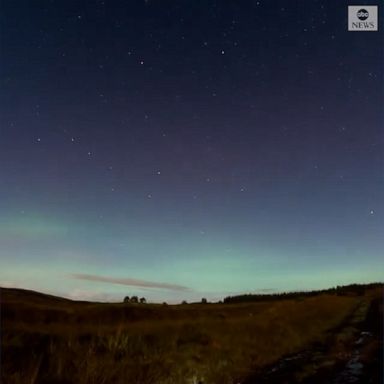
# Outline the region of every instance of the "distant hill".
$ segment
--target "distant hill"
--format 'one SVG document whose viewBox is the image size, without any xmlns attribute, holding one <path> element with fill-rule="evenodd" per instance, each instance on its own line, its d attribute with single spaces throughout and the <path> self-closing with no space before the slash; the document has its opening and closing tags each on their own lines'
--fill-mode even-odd
<svg viewBox="0 0 384 384">
<path fill-rule="evenodd" d="M 0 287 L 0 302 L 11 302 L 15 303 L 18 302 L 23 302 L 47 304 L 58 304 L 73 303 L 75 301 L 61 297 L 43 293 L 31 290 L 15 288 L 6 288 Z"/>
</svg>

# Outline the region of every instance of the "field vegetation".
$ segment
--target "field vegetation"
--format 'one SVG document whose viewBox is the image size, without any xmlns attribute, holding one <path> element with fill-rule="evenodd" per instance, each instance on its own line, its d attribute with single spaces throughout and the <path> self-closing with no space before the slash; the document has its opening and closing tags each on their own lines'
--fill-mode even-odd
<svg viewBox="0 0 384 384">
<path fill-rule="evenodd" d="M 364 312 L 373 298 L 382 289 L 377 285 L 366 287 L 358 292 L 352 289 L 336 292 L 324 292 L 314 295 L 298 295 L 278 299 L 274 297 L 249 300 L 212 304 L 207 303 L 176 305 L 148 304 L 127 302 L 119 304 L 77 302 L 23 290 L 1 289 L 1 382 L 5 384 L 103 384 L 177 384 L 181 383 L 224 384 L 241 383 L 250 375 L 283 357 L 299 351 L 315 343 L 327 343 L 333 332 L 357 311 L 364 319 Z"/>
</svg>

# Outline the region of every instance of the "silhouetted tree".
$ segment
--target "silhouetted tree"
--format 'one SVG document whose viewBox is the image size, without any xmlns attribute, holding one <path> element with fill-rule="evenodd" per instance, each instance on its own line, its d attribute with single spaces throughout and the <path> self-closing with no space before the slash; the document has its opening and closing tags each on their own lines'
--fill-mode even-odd
<svg viewBox="0 0 384 384">
<path fill-rule="evenodd" d="M 128 297 L 127 295 L 124 299 L 124 303 L 129 303 L 130 301 L 129 295 Z"/>
<path fill-rule="evenodd" d="M 206 298 L 202 298 L 201 303 L 203 304 L 207 304 L 207 299 Z"/>
<path fill-rule="evenodd" d="M 139 301 L 137 296 L 132 296 L 130 300 L 131 303 L 138 303 Z"/>
<path fill-rule="evenodd" d="M 187 303 L 187 301 L 183 300 L 181 304 L 184 305 L 188 304 Z"/>
<path fill-rule="evenodd" d="M 141 304 L 145 304 L 146 302 L 146 300 L 143 296 L 141 299 L 140 297 L 140 302 Z"/>
</svg>

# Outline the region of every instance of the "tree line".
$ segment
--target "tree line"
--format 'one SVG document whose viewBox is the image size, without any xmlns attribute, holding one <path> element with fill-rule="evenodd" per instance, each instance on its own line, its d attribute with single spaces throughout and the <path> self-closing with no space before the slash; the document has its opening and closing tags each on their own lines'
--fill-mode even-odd
<svg viewBox="0 0 384 384">
<path fill-rule="evenodd" d="M 245 294 L 225 297 L 220 303 L 236 303 L 257 302 L 290 299 L 298 299 L 308 297 L 317 296 L 323 294 L 331 294 L 341 296 L 364 296 L 366 289 L 370 289 L 374 288 L 383 287 L 384 283 L 371 283 L 369 284 L 352 284 L 344 286 L 338 286 L 327 289 L 310 291 L 305 291 L 287 292 L 267 294 Z M 126 303 L 144 304 L 148 301 L 143 297 L 133 296 L 132 297 L 126 296 L 122 302 Z M 202 298 L 200 304 L 209 304 L 206 298 Z M 189 304 L 184 300 L 180 303 L 183 305 Z M 168 305 L 164 301 L 163 305 Z M 195 305 L 199 303 L 191 303 Z"/>
<path fill-rule="evenodd" d="M 307 297 L 316 296 L 323 294 L 332 294 L 340 296 L 363 296 L 366 289 L 381 287 L 383 286 L 383 283 L 372 283 L 370 284 L 354 284 L 343 286 L 338 286 L 331 288 L 322 290 L 312 291 L 305 292 L 305 291 L 292 292 L 288 292 L 269 294 L 247 294 L 232 296 L 225 297 L 223 303 L 234 303 L 255 302 L 288 299 L 298 299 Z"/>
</svg>

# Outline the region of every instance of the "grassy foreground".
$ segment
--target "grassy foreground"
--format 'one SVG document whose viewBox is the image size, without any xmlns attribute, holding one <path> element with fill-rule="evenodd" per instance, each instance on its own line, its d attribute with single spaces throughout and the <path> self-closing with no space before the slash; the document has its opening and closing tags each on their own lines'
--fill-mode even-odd
<svg viewBox="0 0 384 384">
<path fill-rule="evenodd" d="M 5 384 L 38 383 L 49 384 L 108 384 L 176 384 L 183 383 L 224 384 L 240 383 L 252 373 L 286 355 L 299 351 L 312 343 L 326 342 L 329 332 L 339 326 L 358 308 L 367 307 L 373 296 L 369 290 L 362 296 L 323 294 L 313 297 L 235 304 L 196 304 L 168 306 L 152 304 L 109 304 L 76 302 L 22 290 L 1 289 L 1 382 Z"/>
</svg>

